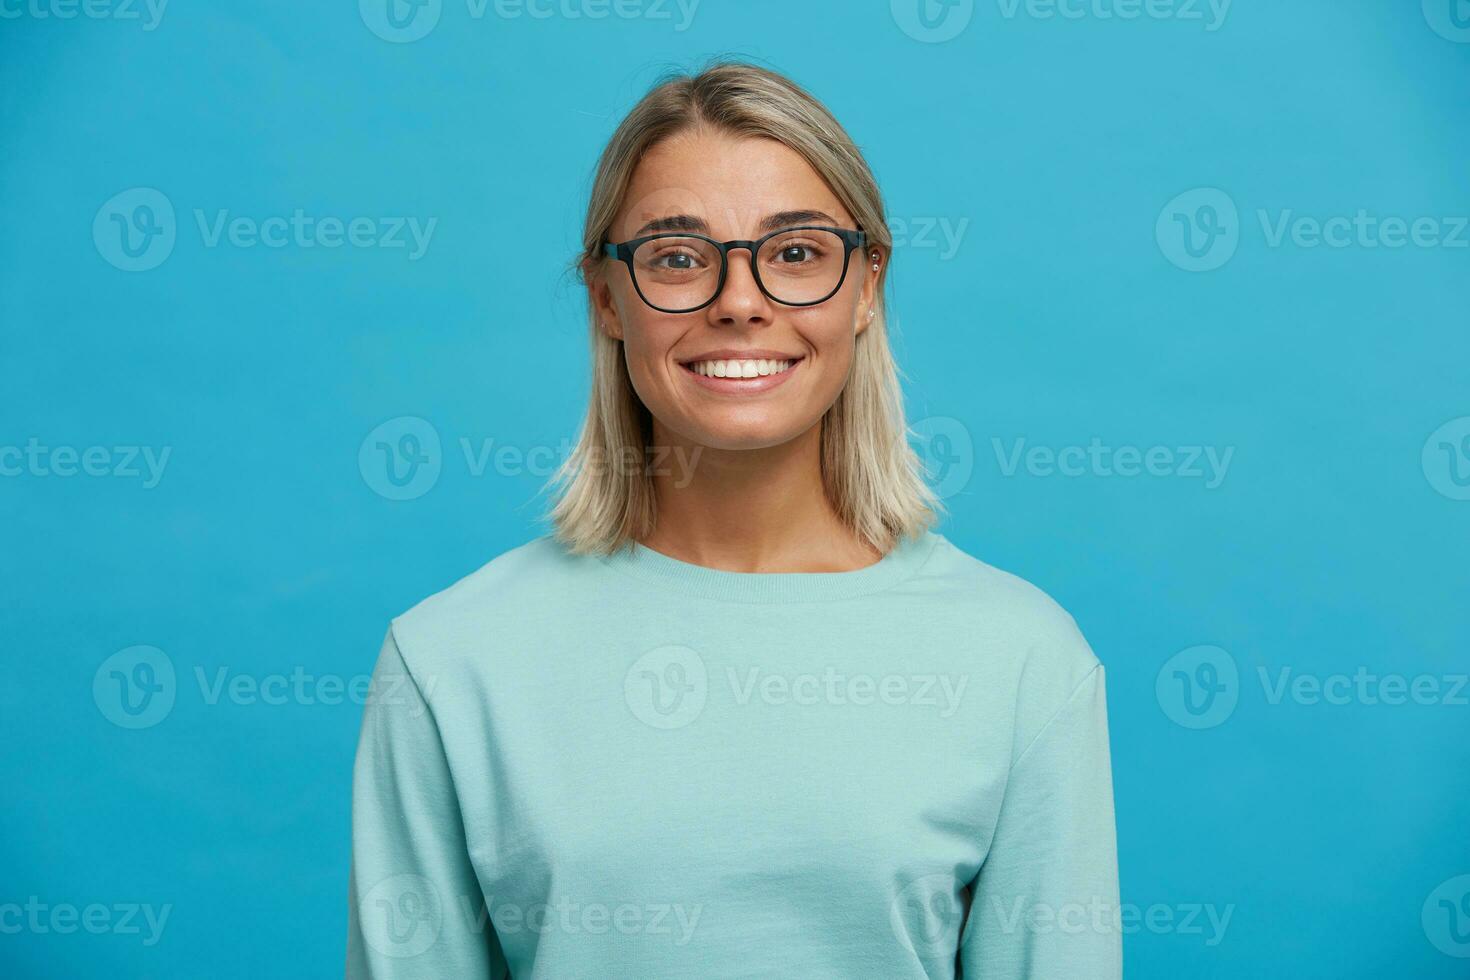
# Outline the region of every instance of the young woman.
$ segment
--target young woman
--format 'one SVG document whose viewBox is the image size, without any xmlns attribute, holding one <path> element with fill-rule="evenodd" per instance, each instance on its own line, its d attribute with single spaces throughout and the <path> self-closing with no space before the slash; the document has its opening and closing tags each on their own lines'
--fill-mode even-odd
<svg viewBox="0 0 1470 980">
<path fill-rule="evenodd" d="M 1115 834 L 1102 667 L 1068 615 L 1039 590 L 962 552 L 932 528 L 936 504 L 915 470 L 885 326 L 884 285 L 891 249 L 880 192 L 856 145 L 822 105 L 786 78 L 747 64 L 722 64 L 659 84 L 624 119 L 602 155 L 588 210 L 580 265 L 589 293 L 594 386 L 579 444 L 558 478 L 553 531 L 509 552 L 391 621 L 364 715 L 354 777 L 348 976 L 438 978 L 972 977 L 1104 980 L 1121 976 Z"/>
</svg>

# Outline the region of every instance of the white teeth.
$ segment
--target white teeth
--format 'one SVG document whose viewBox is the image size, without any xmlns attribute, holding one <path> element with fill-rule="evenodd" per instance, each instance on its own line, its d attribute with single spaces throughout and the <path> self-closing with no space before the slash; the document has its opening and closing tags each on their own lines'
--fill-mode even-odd
<svg viewBox="0 0 1470 980">
<path fill-rule="evenodd" d="M 790 360 L 746 359 L 742 360 L 715 360 L 694 362 L 688 365 L 694 372 L 707 377 L 751 378 L 767 376 L 781 373 L 789 369 L 794 362 Z"/>
</svg>

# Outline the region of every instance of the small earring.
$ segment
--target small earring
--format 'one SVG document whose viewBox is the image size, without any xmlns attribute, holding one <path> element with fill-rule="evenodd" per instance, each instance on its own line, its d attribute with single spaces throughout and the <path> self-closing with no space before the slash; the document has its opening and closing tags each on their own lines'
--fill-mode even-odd
<svg viewBox="0 0 1470 980">
<path fill-rule="evenodd" d="M 868 319 L 871 320 L 874 318 L 876 310 L 870 309 L 868 313 Z"/>
</svg>

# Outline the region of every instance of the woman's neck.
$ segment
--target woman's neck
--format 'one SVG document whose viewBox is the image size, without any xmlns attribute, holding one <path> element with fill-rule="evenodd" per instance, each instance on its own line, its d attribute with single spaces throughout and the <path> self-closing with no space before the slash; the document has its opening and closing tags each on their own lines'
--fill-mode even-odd
<svg viewBox="0 0 1470 980">
<path fill-rule="evenodd" d="M 883 555 L 843 524 L 824 491 L 821 470 L 820 424 L 786 444 L 755 450 L 725 450 L 695 445 L 655 424 L 653 444 L 667 449 L 650 454 L 657 505 L 657 527 L 639 542 L 670 557 L 711 568 L 741 572 L 841 572 L 865 567 L 878 561 Z"/>
</svg>

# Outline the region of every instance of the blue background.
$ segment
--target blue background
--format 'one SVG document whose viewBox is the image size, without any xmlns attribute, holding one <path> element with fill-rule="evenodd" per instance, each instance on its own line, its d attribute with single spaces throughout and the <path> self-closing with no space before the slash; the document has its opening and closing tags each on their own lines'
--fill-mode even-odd
<svg viewBox="0 0 1470 980">
<path fill-rule="evenodd" d="M 890 295 L 911 417 L 947 495 L 946 535 L 971 553 L 1040 584 L 1072 612 L 1107 666 L 1124 902 L 1168 909 L 1177 927 L 1139 928 L 1124 940 L 1129 977 L 1465 977 L 1470 961 L 1430 894 L 1470 871 L 1470 707 L 1459 705 L 1272 700 L 1257 674 L 1465 674 L 1470 508 L 1454 479 L 1470 468 L 1466 240 L 1457 247 L 1273 244 L 1261 218 L 1470 215 L 1470 41 L 1445 2 L 1237 1 L 1212 31 L 1209 7 L 1125 21 L 1100 0 L 1072 19 L 991 0 L 951 9 L 943 42 L 917 28 L 912 4 L 700 2 L 685 30 L 672 3 L 591 20 L 585 0 L 516 18 L 446 0 L 423 38 L 394 42 L 374 4 L 173 2 L 159 20 L 39 16 L 53 0 L 5 0 L 0 27 L 0 365 L 0 446 L 106 447 L 112 473 L 131 446 L 171 450 L 162 478 L 57 473 L 66 465 L 14 464 L 0 480 L 5 685 L 0 686 L 0 903 L 172 905 L 162 938 L 28 929 L 0 934 L 0 972 L 7 976 L 340 976 L 346 927 L 350 773 L 361 703 L 208 701 L 195 678 L 367 675 L 390 617 L 536 533 L 545 466 L 471 465 L 463 446 L 560 452 L 578 424 L 588 381 L 583 298 L 569 276 L 592 166 L 613 126 L 661 70 L 725 53 L 760 59 L 811 88 L 861 143 L 908 237 L 894 257 Z M 209 245 L 195 218 L 288 216 L 435 219 L 429 248 Z M 1084 447 L 1095 437 L 1108 446 L 1234 448 L 1224 480 L 1004 466 L 1013 446 Z M 94 679 L 111 655 L 143 644 L 176 670 L 175 704 L 155 725 L 129 730 Z M 173 249 L 152 269 L 126 272 L 108 202 L 133 188 L 155 188 L 175 210 Z M 406 417 L 423 419 L 440 439 L 432 485 L 401 501 L 372 462 L 380 424 L 393 446 Z M 1232 712 L 1192 728 L 1169 658 L 1203 644 L 1236 675 Z M 1223 232 L 1204 272 L 1185 269 L 1183 226 Z M 1179 926 L 1191 905 L 1232 911 L 1224 938 Z M 1234 221 L 1186 196 L 1213 187 L 1239 211 Z"/>
</svg>

